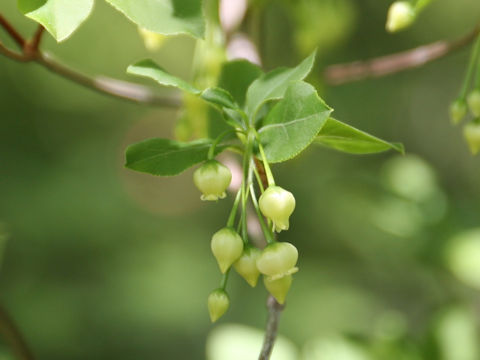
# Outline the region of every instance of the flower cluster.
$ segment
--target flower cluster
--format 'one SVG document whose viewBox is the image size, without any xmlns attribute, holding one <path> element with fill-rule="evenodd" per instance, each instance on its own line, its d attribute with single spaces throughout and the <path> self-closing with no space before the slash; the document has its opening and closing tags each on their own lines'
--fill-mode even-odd
<svg viewBox="0 0 480 360">
<path fill-rule="evenodd" d="M 289 229 L 289 218 L 295 207 L 295 199 L 292 193 L 272 183 L 265 190 L 259 181 L 259 187 L 262 194 L 257 202 L 255 194 L 255 189 L 252 183 L 252 173 L 257 171 L 252 164 L 252 159 L 248 158 L 243 184 L 238 192 L 228 220 L 226 226 L 214 233 L 211 239 L 211 250 L 217 262 L 220 271 L 223 275 L 220 287 L 213 291 L 208 298 L 208 308 L 212 322 L 218 320 L 228 309 L 230 302 L 226 289 L 226 285 L 229 273 L 232 267 L 251 287 L 255 287 L 261 274 L 266 289 L 280 304 L 284 303 L 292 282 L 292 275 L 299 270 L 296 266 L 298 258 L 298 252 L 295 246 L 286 242 L 277 242 L 274 235 L 274 231 L 278 232 Z M 200 166 L 195 172 L 193 178 L 195 184 L 202 194 L 200 199 L 208 201 L 214 201 L 225 198 L 227 189 L 231 181 L 232 176 L 230 171 L 227 167 L 216 160 L 210 159 Z M 247 198 L 251 198 L 268 245 L 262 250 L 250 243 L 247 235 L 246 206 Z M 234 227 L 240 202 L 242 206 L 237 228 Z M 269 173 L 268 163 L 264 161 Z"/>
</svg>

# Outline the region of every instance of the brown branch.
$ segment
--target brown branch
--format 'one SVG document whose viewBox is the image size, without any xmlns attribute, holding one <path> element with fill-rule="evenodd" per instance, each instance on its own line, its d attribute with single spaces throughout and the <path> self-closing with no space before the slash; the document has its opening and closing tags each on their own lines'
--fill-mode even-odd
<svg viewBox="0 0 480 360">
<path fill-rule="evenodd" d="M 273 296 L 269 294 L 267 301 L 268 314 L 268 318 L 266 327 L 264 340 L 259 358 L 259 360 L 266 360 L 270 359 L 274 344 L 276 339 L 279 321 L 280 316 L 283 309 L 284 309 L 284 305 L 279 304 Z"/>
<path fill-rule="evenodd" d="M 31 351 L 25 341 L 17 326 L 4 308 L 0 304 L 0 333 L 8 344 L 9 344 L 13 353 L 18 360 L 34 360 L 34 357 Z"/>
<path fill-rule="evenodd" d="M 23 54 L 17 54 L 17 53 L 10 50 L 0 42 L 0 54 L 12 59 L 16 61 L 23 62 L 27 61 L 24 56 Z"/>
<path fill-rule="evenodd" d="M 367 78 L 374 77 L 380 77 L 410 69 L 416 68 L 443 57 L 470 44 L 480 33 L 480 26 L 477 26 L 473 31 L 458 39 L 451 41 L 439 41 L 402 52 L 380 57 L 365 61 L 357 61 L 345 64 L 332 65 L 327 68 L 324 74 L 327 83 L 334 85 L 338 85 L 350 82 L 358 81 Z"/>
<path fill-rule="evenodd" d="M 141 85 L 107 77 L 99 76 L 90 76 L 77 71 L 66 66 L 56 61 L 53 57 L 46 53 L 39 50 L 39 47 L 43 32 L 43 27 L 40 26 L 30 41 L 26 42 L 4 18 L 0 14 L 0 23 L 17 43 L 22 44 L 22 53 L 16 53 L 0 43 L 0 54 L 19 62 L 34 62 L 44 67 L 50 71 L 67 79 L 85 87 L 103 94 L 129 101 L 136 103 L 173 108 L 179 108 L 182 104 L 181 99 L 176 96 L 163 96 L 153 91 L 151 88 Z"/>
<path fill-rule="evenodd" d="M 25 44 L 25 40 L 16 30 L 0 13 L 0 26 L 3 27 L 10 36 L 19 46 L 22 50 Z"/>
<path fill-rule="evenodd" d="M 41 25 L 39 25 L 34 35 L 30 41 L 26 43 L 25 47 L 24 52 L 38 53 L 39 52 L 39 48 L 43 33 L 44 33 L 44 27 Z"/>
<path fill-rule="evenodd" d="M 180 107 L 182 103 L 180 97 L 168 96 L 162 96 L 156 93 L 149 88 L 142 85 L 102 76 L 89 76 L 67 67 L 54 60 L 48 53 L 39 53 L 39 55 L 34 61 L 51 71 L 65 78 L 85 87 L 103 94 L 137 103 L 158 106 L 174 108 Z"/>
</svg>

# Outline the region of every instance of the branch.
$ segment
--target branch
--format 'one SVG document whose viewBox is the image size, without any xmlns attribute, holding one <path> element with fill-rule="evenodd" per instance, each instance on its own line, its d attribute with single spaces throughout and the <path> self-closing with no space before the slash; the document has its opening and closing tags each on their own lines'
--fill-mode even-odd
<svg viewBox="0 0 480 360">
<path fill-rule="evenodd" d="M 39 48 L 43 33 L 44 33 L 44 27 L 41 25 L 39 25 L 31 41 L 25 44 L 28 45 L 28 49 L 30 52 L 37 53 L 39 50 Z"/>
<path fill-rule="evenodd" d="M 361 80 L 367 78 L 371 78 L 380 77 L 410 69 L 416 68 L 439 59 L 468 45 L 480 34 L 480 26 L 477 26 L 474 30 L 461 38 L 451 41 L 439 41 L 412 49 L 407 51 L 380 57 L 365 61 L 356 61 L 351 63 L 334 65 L 327 67 L 324 75 L 327 82 L 332 85 L 338 85 Z"/>
<path fill-rule="evenodd" d="M 0 13 L 0 26 L 3 27 L 13 40 L 23 49 L 23 48 L 25 44 L 25 40 L 15 29 Z"/>
<path fill-rule="evenodd" d="M 129 101 L 136 103 L 173 108 L 179 108 L 182 103 L 180 98 L 176 96 L 163 96 L 155 92 L 150 88 L 145 86 L 120 80 L 102 76 L 90 76 L 77 71 L 66 66 L 57 61 L 47 53 L 40 51 L 39 47 L 43 31 L 43 27 L 39 27 L 33 37 L 29 42 L 25 41 L 7 21 L 0 14 L 0 25 L 4 27 L 10 35 L 21 47 L 23 53 L 17 53 L 9 49 L 0 42 L 0 54 L 19 62 L 34 62 L 44 67 L 50 71 L 67 79 L 85 87 L 103 94 Z"/>
<path fill-rule="evenodd" d="M 23 54 L 17 54 L 17 53 L 10 50 L 6 47 L 0 42 L 0 54 L 17 61 L 21 62 L 25 61 L 25 58 Z"/>
<path fill-rule="evenodd" d="M 89 76 L 74 70 L 56 61 L 48 53 L 40 53 L 39 57 L 34 60 L 35 61 L 49 70 L 65 78 L 85 87 L 103 94 L 137 103 L 158 106 L 174 108 L 180 107 L 182 103 L 180 97 L 166 96 L 162 96 L 154 92 L 151 88 L 141 85 L 103 76 Z"/>
<path fill-rule="evenodd" d="M 34 356 L 27 345 L 22 335 L 10 316 L 8 314 L 4 308 L 0 304 L 0 333 L 11 348 L 13 353 L 18 360 L 34 360 Z"/>
<path fill-rule="evenodd" d="M 266 327 L 264 340 L 260 355 L 258 360 L 266 360 L 270 359 L 274 344 L 276 339 L 279 320 L 281 313 L 284 308 L 284 305 L 279 304 L 273 296 L 269 294 L 267 301 L 268 314 L 268 318 Z"/>
</svg>

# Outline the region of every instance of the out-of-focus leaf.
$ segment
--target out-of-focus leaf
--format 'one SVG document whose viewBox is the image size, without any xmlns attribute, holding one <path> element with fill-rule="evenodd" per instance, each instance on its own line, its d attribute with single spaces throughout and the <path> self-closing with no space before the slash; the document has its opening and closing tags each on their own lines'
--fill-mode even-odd
<svg viewBox="0 0 480 360">
<path fill-rule="evenodd" d="M 282 98 L 291 82 L 303 80 L 310 72 L 314 63 L 316 52 L 314 52 L 304 60 L 297 66 L 293 68 L 279 68 L 263 75 L 251 83 L 247 91 L 246 98 L 246 111 L 249 116 L 254 116 L 258 109 L 267 101 Z"/>
<path fill-rule="evenodd" d="M 306 344 L 302 352 L 303 354 L 302 360 L 372 360 L 367 351 L 360 346 L 340 336 L 330 336 L 328 337 L 323 337 L 313 340 Z"/>
<path fill-rule="evenodd" d="M 247 89 L 253 81 L 263 74 L 260 68 L 256 65 L 246 60 L 236 60 L 227 62 L 223 65 L 220 76 L 218 85 L 222 88 L 230 92 L 237 103 L 242 107 L 244 106 Z"/>
<path fill-rule="evenodd" d="M 349 0 L 325 0 L 321 1 L 313 0 L 300 0 L 287 3 L 291 10 L 293 19 L 295 23 L 293 32 L 295 43 L 301 54 L 305 55 L 310 53 L 313 49 L 317 48 L 320 56 L 328 55 L 330 48 L 341 46 L 345 40 L 355 30 L 355 19 L 358 13 L 355 8 L 355 1 Z M 318 21 L 321 17 L 322 21 Z"/>
<path fill-rule="evenodd" d="M 451 239 L 447 248 L 446 256 L 448 265 L 450 269 L 460 281 L 472 287 L 480 290 L 480 228 L 475 228 L 458 234 Z"/>
<path fill-rule="evenodd" d="M 166 40 L 167 36 L 160 34 L 138 27 L 138 31 L 142 39 L 147 50 L 154 52 L 160 49 Z"/>
<path fill-rule="evenodd" d="M 322 128 L 317 136 L 316 143 L 337 150 L 353 154 L 366 154 L 377 153 L 393 149 L 401 153 L 404 153 L 403 145 L 398 143 L 392 143 L 385 141 L 330 117 Z"/>
<path fill-rule="evenodd" d="M 18 8 L 28 17 L 34 20 L 40 24 L 58 41 L 62 41 L 68 38 L 81 24 L 89 15 L 93 7 L 94 0 L 18 0 Z"/>
<path fill-rule="evenodd" d="M 435 331 L 435 335 L 440 351 L 442 360 L 476 360 L 480 358 L 480 353 L 478 343 L 478 330 L 475 321 L 475 313 L 469 311 L 465 308 L 457 307 L 453 307 L 444 312 L 441 316 Z"/>
<path fill-rule="evenodd" d="M 427 200 L 433 196 L 437 191 L 438 187 L 434 170 L 424 159 L 414 155 L 392 157 L 385 165 L 383 171 L 383 178 L 386 186 L 395 193 L 407 199 L 417 202 L 422 202 Z"/>
<path fill-rule="evenodd" d="M 202 11 L 202 0 L 105 0 L 121 12 L 128 18 L 139 26 L 147 30 L 161 34 L 170 35 L 183 33 L 192 35 L 200 38 L 204 36 L 205 26 Z M 72 0 L 63 0 L 67 2 Z"/>
<path fill-rule="evenodd" d="M 314 87 L 302 81 L 292 82 L 286 91 L 284 99 L 274 106 L 265 119 L 263 125 L 258 132 L 268 161 L 274 163 L 288 160 L 296 156 L 308 146 L 313 141 L 324 124 L 332 111 L 318 95 Z"/>
<path fill-rule="evenodd" d="M 165 70 L 158 65 L 152 60 L 146 59 L 131 65 L 127 68 L 127 73 L 134 75 L 145 77 L 152 79 L 156 81 L 161 85 L 175 87 L 187 92 L 194 94 L 199 94 L 201 91 L 197 89 L 193 86 L 187 82 L 166 72 Z"/>
<path fill-rule="evenodd" d="M 155 175 L 166 176 L 178 175 L 190 167 L 207 159 L 208 152 L 212 144 L 210 140 L 202 139 L 190 142 L 180 142 L 168 139 L 156 138 L 152 138 L 129 146 L 126 151 L 126 162 L 125 166 L 130 169 Z M 225 145 L 218 145 L 215 149 L 215 155 L 226 149 Z"/>
</svg>

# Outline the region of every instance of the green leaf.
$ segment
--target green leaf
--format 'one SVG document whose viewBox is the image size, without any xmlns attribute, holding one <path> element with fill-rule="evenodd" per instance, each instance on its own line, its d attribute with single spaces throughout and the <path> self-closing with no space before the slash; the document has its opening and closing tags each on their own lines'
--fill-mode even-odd
<svg viewBox="0 0 480 360">
<path fill-rule="evenodd" d="M 218 85 L 229 92 L 240 106 L 243 107 L 245 103 L 246 92 L 251 83 L 261 75 L 263 74 L 262 70 L 256 65 L 246 60 L 235 60 L 224 63 L 219 79 Z"/>
<path fill-rule="evenodd" d="M 211 87 L 204 90 L 201 95 L 201 98 L 209 102 L 219 106 L 223 109 L 223 107 L 231 109 L 238 109 L 238 107 L 235 103 L 235 101 L 232 96 L 229 92 L 221 88 L 217 87 Z"/>
<path fill-rule="evenodd" d="M 320 131 L 315 142 L 327 147 L 344 152 L 355 154 L 364 154 L 377 153 L 393 149 L 402 153 L 404 153 L 404 148 L 402 144 L 396 143 L 390 143 L 369 134 L 337 120 L 329 117 L 324 127 Z"/>
<path fill-rule="evenodd" d="M 212 144 L 211 140 L 203 139 L 190 142 L 179 142 L 174 140 L 158 138 L 153 138 L 128 146 L 126 153 L 126 162 L 125 166 L 130 169 L 155 175 L 164 176 L 170 176 L 177 175 L 184 171 L 190 167 L 207 159 L 209 149 Z M 227 145 L 217 145 L 215 149 L 215 155 L 226 149 Z"/>
<path fill-rule="evenodd" d="M 241 112 L 238 111 L 233 109 L 224 108 L 223 111 L 223 116 L 225 121 L 232 127 L 237 128 L 237 127 L 241 128 L 245 128 L 245 121 L 243 117 L 242 116 Z"/>
<path fill-rule="evenodd" d="M 207 133 L 209 139 L 215 139 L 221 134 L 228 130 L 232 130 L 232 127 L 236 127 L 239 126 L 230 119 L 216 109 L 209 106 L 208 110 Z M 235 110 L 226 109 L 228 110 L 235 113 Z M 224 138 L 225 140 L 228 138 Z"/>
<path fill-rule="evenodd" d="M 40 24 L 59 42 L 68 38 L 81 24 L 89 15 L 93 7 L 94 0 L 18 0 L 18 7 L 22 13 Z"/>
<path fill-rule="evenodd" d="M 127 73 L 144 77 L 150 78 L 156 81 L 160 84 L 166 86 L 170 86 L 175 87 L 187 92 L 194 94 L 200 94 L 201 91 L 197 89 L 193 86 L 187 82 L 168 73 L 153 61 L 149 59 L 146 59 L 129 66 L 127 69 Z"/>
<path fill-rule="evenodd" d="M 205 25 L 202 13 L 202 0 L 105 0 L 109 3 L 140 27 L 153 32 L 166 35 L 171 35 L 183 33 L 192 35 L 199 38 L 204 37 Z"/>
<path fill-rule="evenodd" d="M 302 81 L 298 81 L 290 84 L 286 91 L 284 99 L 277 103 L 269 113 L 265 119 L 262 127 L 258 132 L 268 161 L 274 163 L 288 160 L 296 156 L 308 146 L 315 138 L 329 116 L 332 110 L 318 95 L 314 87 Z"/>
<path fill-rule="evenodd" d="M 313 66 L 315 57 L 315 52 L 314 52 L 295 68 L 278 68 L 262 76 L 253 82 L 248 88 L 246 96 L 246 111 L 249 116 L 254 116 L 258 109 L 266 102 L 270 100 L 282 98 L 289 85 L 293 81 L 303 80 L 310 72 Z"/>
</svg>

